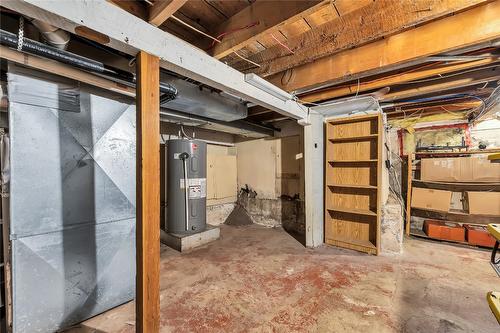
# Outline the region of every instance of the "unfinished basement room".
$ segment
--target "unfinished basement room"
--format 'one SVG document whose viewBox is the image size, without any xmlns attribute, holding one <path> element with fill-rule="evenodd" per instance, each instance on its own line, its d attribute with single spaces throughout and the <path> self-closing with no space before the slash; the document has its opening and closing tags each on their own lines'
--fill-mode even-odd
<svg viewBox="0 0 500 333">
<path fill-rule="evenodd" d="M 218 333 L 222 332 L 333 333 L 500 333 L 500 0 L 0 0 L 0 333 Z"/>
</svg>

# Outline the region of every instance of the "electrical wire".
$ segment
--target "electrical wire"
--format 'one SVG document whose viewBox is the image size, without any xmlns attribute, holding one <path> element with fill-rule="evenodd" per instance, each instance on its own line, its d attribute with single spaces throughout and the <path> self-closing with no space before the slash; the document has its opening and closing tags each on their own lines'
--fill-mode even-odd
<svg viewBox="0 0 500 333">
<path fill-rule="evenodd" d="M 219 40 L 222 41 L 223 37 L 239 31 L 244 30 L 251 28 L 260 24 L 260 21 L 255 21 L 245 26 L 237 28 L 227 31 L 223 32 L 216 37 L 218 41 Z M 214 40 L 209 48 L 209 49 L 213 48 L 214 44 L 215 46 L 215 42 Z"/>
<path fill-rule="evenodd" d="M 218 39 L 196 28 L 181 20 L 175 16 L 171 14 L 170 18 L 171 18 L 183 25 L 204 36 L 213 40 L 214 42 L 221 43 L 221 40 Z"/>
<path fill-rule="evenodd" d="M 484 99 L 483 99 L 477 96 L 471 95 L 470 96 L 478 99 L 482 101 L 482 105 L 471 111 L 469 114 L 473 115 L 481 107 L 481 111 L 469 122 L 473 123 L 475 122 L 486 113 L 487 110 L 491 109 L 491 108 L 494 104 L 499 102 L 500 96 L 500 86 L 499 84 L 492 92 L 485 101 Z"/>
<path fill-rule="evenodd" d="M 260 68 L 261 66 L 261 65 L 255 62 L 254 62 L 251 60 L 240 55 L 237 51 L 233 51 L 233 53 L 237 55 L 237 56 L 243 60 L 248 62 L 253 65 Z"/>
<path fill-rule="evenodd" d="M 180 125 L 180 128 L 182 135 L 190 140 L 192 140 L 192 138 L 185 133 L 184 130 L 183 125 Z"/>
<path fill-rule="evenodd" d="M 360 85 L 360 78 L 358 78 L 357 83 L 357 90 L 355 96 L 356 98 L 358 96 Z"/>
<path fill-rule="evenodd" d="M 292 54 L 296 53 L 295 52 L 289 48 L 286 44 L 283 43 L 274 36 L 273 33 L 270 33 L 271 37 L 280 45 Z"/>
<path fill-rule="evenodd" d="M 395 170 L 394 164 L 392 160 L 393 154 L 397 157 L 399 161 L 399 165 L 402 166 L 403 162 L 401 158 L 398 154 L 392 152 L 390 140 L 388 140 L 389 128 L 385 127 L 386 136 L 384 134 L 385 145 L 387 152 L 387 157 L 389 161 L 389 166 L 388 171 L 390 178 L 392 173 L 393 180 L 396 184 L 397 188 L 399 188 L 399 192 L 391 186 L 391 182 L 389 180 L 389 190 L 392 191 L 395 196 L 401 207 L 401 212 L 403 221 L 405 217 L 405 212 L 407 208 L 402 196 L 402 187 L 401 183 L 398 178 L 398 174 L 396 168 Z"/>
</svg>

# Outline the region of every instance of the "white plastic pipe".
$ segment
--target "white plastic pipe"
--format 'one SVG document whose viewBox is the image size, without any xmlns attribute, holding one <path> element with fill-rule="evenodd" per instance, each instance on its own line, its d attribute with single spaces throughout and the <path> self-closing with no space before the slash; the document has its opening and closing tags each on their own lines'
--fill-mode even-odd
<svg viewBox="0 0 500 333">
<path fill-rule="evenodd" d="M 57 48 L 65 50 L 70 40 L 70 35 L 68 32 L 53 26 L 45 22 L 35 19 L 31 21 L 34 26 L 38 29 L 48 44 Z"/>
</svg>

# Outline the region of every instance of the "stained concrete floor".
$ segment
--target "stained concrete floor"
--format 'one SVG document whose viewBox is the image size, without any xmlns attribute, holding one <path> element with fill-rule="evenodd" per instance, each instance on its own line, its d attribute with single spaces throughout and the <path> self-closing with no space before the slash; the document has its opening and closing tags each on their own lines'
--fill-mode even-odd
<svg viewBox="0 0 500 333">
<path fill-rule="evenodd" d="M 370 256 L 326 246 L 316 249 L 307 249 L 281 229 L 271 229 L 253 225 L 249 226 L 221 226 L 222 239 L 194 252 L 183 255 L 162 246 L 161 273 L 161 332 L 427 332 L 500 332 L 500 327 L 488 308 L 485 298 L 486 291 L 500 289 L 500 280 L 488 264 L 489 252 L 414 239 L 405 240 L 405 250 L 402 256 Z M 89 320 L 70 332 L 134 332 L 134 303 L 130 302 Z"/>
</svg>

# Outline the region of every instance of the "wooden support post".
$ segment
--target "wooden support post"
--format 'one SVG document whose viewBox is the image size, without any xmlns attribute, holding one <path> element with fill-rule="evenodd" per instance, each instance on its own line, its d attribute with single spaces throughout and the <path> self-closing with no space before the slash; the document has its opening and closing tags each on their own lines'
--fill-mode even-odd
<svg viewBox="0 0 500 333">
<path fill-rule="evenodd" d="M 141 51 L 137 54 L 137 97 L 136 101 L 137 109 L 137 156 L 136 195 L 137 199 L 136 250 L 137 269 L 136 276 L 136 333 L 159 333 L 159 267 L 160 245 L 160 232 L 159 228 L 160 206 L 159 143 L 160 124 L 159 109 L 159 58 Z"/>
<path fill-rule="evenodd" d="M 413 161 L 414 155 L 412 154 L 408 154 L 407 159 L 407 183 L 406 204 L 406 223 L 405 227 L 406 235 L 408 236 L 410 235 L 411 217 L 411 204 L 412 182 L 412 178 L 413 180 L 412 171 Z"/>
</svg>

